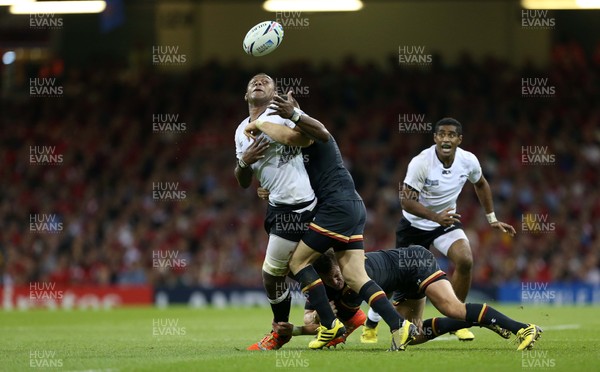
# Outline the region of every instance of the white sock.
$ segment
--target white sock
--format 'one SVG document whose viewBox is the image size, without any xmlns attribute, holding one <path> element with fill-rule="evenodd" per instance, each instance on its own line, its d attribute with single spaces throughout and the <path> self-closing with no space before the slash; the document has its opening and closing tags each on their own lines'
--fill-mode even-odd
<svg viewBox="0 0 600 372">
<path fill-rule="evenodd" d="M 372 322 L 378 322 L 382 319 L 380 315 L 371 308 L 369 308 L 368 313 L 368 319 L 372 321 Z"/>
</svg>

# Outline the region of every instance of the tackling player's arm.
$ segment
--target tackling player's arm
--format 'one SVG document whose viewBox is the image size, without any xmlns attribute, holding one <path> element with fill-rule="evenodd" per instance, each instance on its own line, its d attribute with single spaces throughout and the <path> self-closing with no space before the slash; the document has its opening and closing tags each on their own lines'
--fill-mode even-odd
<svg viewBox="0 0 600 372">
<path fill-rule="evenodd" d="M 488 182 L 482 174 L 480 179 L 474 183 L 475 191 L 480 203 L 485 211 L 488 221 L 492 227 L 499 229 L 504 232 L 509 234 L 510 236 L 514 236 L 516 232 L 513 226 L 497 220 L 494 211 L 493 201 L 491 189 Z"/>
<path fill-rule="evenodd" d="M 238 160 L 234 173 L 239 185 L 243 188 L 248 188 L 252 181 L 252 177 L 253 173 L 250 165 L 264 157 L 263 153 L 266 151 L 269 145 L 269 141 L 266 138 L 262 137 L 255 140 L 241 156 Z"/>
<path fill-rule="evenodd" d="M 308 147 L 314 142 L 301 132 L 288 127 L 284 125 L 279 125 L 271 122 L 259 120 L 255 120 L 247 125 L 244 130 L 244 134 L 248 137 L 253 138 L 260 132 L 264 132 L 275 141 L 288 146 Z"/>
<path fill-rule="evenodd" d="M 276 95 L 271 102 L 271 106 L 268 107 L 275 110 L 267 115 L 278 115 L 284 118 L 288 118 L 294 122 L 299 130 L 311 139 L 323 142 L 328 142 L 330 137 L 328 130 L 325 127 L 320 121 L 309 116 L 298 109 L 298 105 L 292 95 L 292 91 L 288 91 L 286 99 Z"/>
</svg>

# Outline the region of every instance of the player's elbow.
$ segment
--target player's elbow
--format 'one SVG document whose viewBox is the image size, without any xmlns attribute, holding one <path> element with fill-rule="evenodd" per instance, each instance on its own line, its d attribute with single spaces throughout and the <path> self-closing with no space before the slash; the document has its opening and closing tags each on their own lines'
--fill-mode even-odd
<svg viewBox="0 0 600 372">
<path fill-rule="evenodd" d="M 401 206 L 403 210 L 407 212 L 412 214 L 414 210 L 414 205 L 415 201 L 411 199 L 406 198 L 402 198 L 401 201 Z"/>
<path fill-rule="evenodd" d="M 328 142 L 330 138 L 330 134 L 326 128 L 322 125 L 322 126 L 318 132 L 316 134 L 316 139 L 320 141 L 321 142 L 326 143 Z"/>
<path fill-rule="evenodd" d="M 245 189 L 249 187 L 251 184 L 251 178 L 246 178 L 239 174 L 238 169 L 237 167 L 236 170 L 235 169 L 234 174 L 239 186 Z"/>
</svg>

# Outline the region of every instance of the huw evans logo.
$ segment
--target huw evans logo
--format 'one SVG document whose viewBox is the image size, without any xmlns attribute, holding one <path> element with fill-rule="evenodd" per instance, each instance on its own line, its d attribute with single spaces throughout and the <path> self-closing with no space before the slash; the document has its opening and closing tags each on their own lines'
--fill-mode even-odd
<svg viewBox="0 0 600 372">
<path fill-rule="evenodd" d="M 184 268 L 188 266 L 187 258 L 180 258 L 179 256 L 180 252 L 176 250 L 152 250 L 152 267 L 164 269 L 165 268 Z"/>
<path fill-rule="evenodd" d="M 425 118 L 425 114 L 416 114 L 408 113 L 410 114 L 403 113 L 405 114 L 399 114 L 398 120 L 399 128 L 399 133 L 431 133 L 433 128 L 432 123 L 427 121 Z"/>
<path fill-rule="evenodd" d="M 63 368 L 63 360 L 57 357 L 56 351 L 50 350 L 29 350 L 29 368 L 42 368 L 46 369 L 51 368 Z"/>
<path fill-rule="evenodd" d="M 275 21 L 279 23 L 285 30 L 294 29 L 298 30 L 301 29 L 306 29 L 310 26 L 309 17 L 303 17 L 301 11 L 276 11 L 275 14 Z"/>
<path fill-rule="evenodd" d="M 153 114 L 152 121 L 152 128 L 153 132 L 183 132 L 187 130 L 187 124 L 179 119 L 179 114 Z"/>
<path fill-rule="evenodd" d="M 555 18 L 548 15 L 548 10 L 542 10 L 536 9 L 532 10 L 522 9 L 521 12 L 521 24 L 522 28 L 535 29 L 550 29 L 554 28 L 556 23 Z"/>
<path fill-rule="evenodd" d="M 30 14 L 29 19 L 29 24 L 30 28 L 35 29 L 41 30 L 52 29 L 58 29 L 62 28 L 64 23 L 62 17 L 59 17 L 54 14 L 49 13 L 45 14 L 39 14 Z"/>
<path fill-rule="evenodd" d="M 35 301 L 61 300 L 63 299 L 64 295 L 63 290 L 57 290 L 56 282 L 31 282 L 29 285 L 29 299 Z"/>
<path fill-rule="evenodd" d="M 537 233 L 550 233 L 555 232 L 556 228 L 555 222 L 550 222 L 547 214 L 526 213 L 522 215 L 522 232 Z"/>
<path fill-rule="evenodd" d="M 154 319 L 153 317 L 152 324 L 152 336 L 185 336 L 187 333 L 186 327 L 180 326 L 179 323 L 179 319 L 171 318 L 160 318 Z"/>
<path fill-rule="evenodd" d="M 171 45 L 162 45 L 157 46 L 152 46 L 152 61 L 154 65 L 179 65 L 183 64 L 187 62 L 187 58 L 186 54 L 180 53 L 180 47 Z"/>
<path fill-rule="evenodd" d="M 44 233 L 59 233 L 63 231 L 63 223 L 56 214 L 30 214 L 29 225 L 31 232 Z"/>
<path fill-rule="evenodd" d="M 179 182 L 153 182 L 152 187 L 152 196 L 154 200 L 162 200 L 166 201 L 170 200 L 175 201 L 181 201 L 186 199 L 187 195 L 185 190 L 180 190 L 180 186 Z"/>
<path fill-rule="evenodd" d="M 521 93 L 522 97 L 543 98 L 554 97 L 556 94 L 556 90 L 555 86 L 549 85 L 549 78 L 521 78 Z"/>
<path fill-rule="evenodd" d="M 424 45 L 417 46 L 405 45 L 400 45 L 399 48 L 399 64 L 404 65 L 414 66 L 423 65 L 428 65 L 432 64 L 432 54 L 426 53 Z"/>
<path fill-rule="evenodd" d="M 527 165 L 554 165 L 556 161 L 556 156 L 550 152 L 548 146 L 521 146 L 521 158 L 522 164 Z"/>
<path fill-rule="evenodd" d="M 303 83 L 303 78 L 276 78 L 275 81 L 276 87 L 276 91 L 279 96 L 284 96 L 291 90 L 294 96 L 295 97 L 308 97 L 310 92 L 309 86 Z"/>
<path fill-rule="evenodd" d="M 45 98 L 52 97 L 61 97 L 63 94 L 63 87 L 58 84 L 56 78 L 29 78 L 29 93 L 31 97 L 41 97 Z"/>
<path fill-rule="evenodd" d="M 29 153 L 29 158 L 30 164 L 41 165 L 58 165 L 63 163 L 63 155 L 58 153 L 57 152 L 56 146 L 30 146 Z"/>
<path fill-rule="evenodd" d="M 548 283 L 534 282 L 522 282 L 521 295 L 521 299 L 522 303 L 534 304 L 539 303 L 550 303 L 551 301 L 556 299 L 556 291 L 548 289 Z"/>
</svg>

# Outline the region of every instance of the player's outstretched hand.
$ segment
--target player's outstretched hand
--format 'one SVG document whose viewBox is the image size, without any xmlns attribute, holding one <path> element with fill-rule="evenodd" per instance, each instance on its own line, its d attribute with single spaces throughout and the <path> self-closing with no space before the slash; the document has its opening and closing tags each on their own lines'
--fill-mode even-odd
<svg viewBox="0 0 600 372">
<path fill-rule="evenodd" d="M 506 223 L 499 221 L 494 222 L 490 225 L 494 228 L 498 229 L 512 237 L 516 235 L 516 231 L 515 231 L 514 227 Z"/>
<path fill-rule="evenodd" d="M 242 155 L 242 159 L 245 163 L 249 165 L 254 163 L 260 159 L 265 157 L 264 153 L 270 145 L 269 141 L 263 136 L 253 141 L 253 142 Z"/>
<path fill-rule="evenodd" d="M 296 101 L 292 95 L 291 89 L 287 94 L 286 99 L 278 95 L 275 95 L 269 106 L 270 109 L 275 110 L 267 115 L 278 115 L 283 118 L 287 118 L 288 119 L 292 117 L 294 111 L 294 107 L 299 107 Z"/>
<path fill-rule="evenodd" d="M 264 200 L 268 200 L 270 193 L 267 189 L 260 187 L 257 188 L 257 193 L 259 198 Z"/>
<path fill-rule="evenodd" d="M 447 208 L 441 212 L 437 214 L 437 218 L 435 222 L 439 223 L 442 226 L 447 227 L 459 222 L 460 222 L 461 215 L 456 213 L 450 212 L 454 210 L 453 208 Z"/>
</svg>

